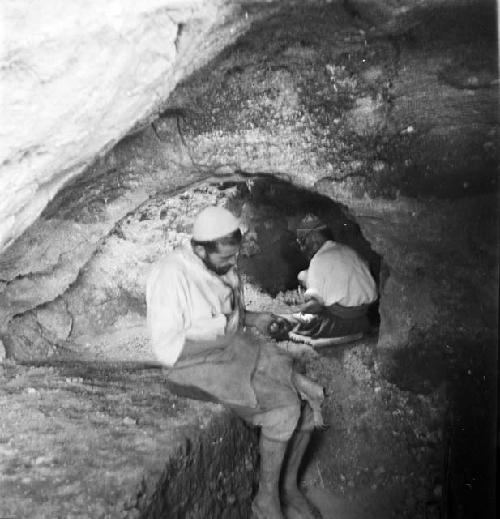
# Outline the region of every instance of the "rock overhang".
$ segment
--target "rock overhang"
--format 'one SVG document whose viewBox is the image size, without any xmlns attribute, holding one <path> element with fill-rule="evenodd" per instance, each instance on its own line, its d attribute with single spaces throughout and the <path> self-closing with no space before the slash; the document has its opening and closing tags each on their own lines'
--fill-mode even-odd
<svg viewBox="0 0 500 519">
<path fill-rule="evenodd" d="M 357 16 L 368 20 L 357 35 L 351 31 L 342 32 L 342 21 L 349 22 L 339 8 L 331 19 L 327 10 L 335 10 L 337 2 L 313 0 L 302 5 L 296 1 L 265 2 L 214 0 L 148 0 L 139 6 L 132 2 L 72 2 L 29 3 L 9 2 L 2 5 L 4 37 L 2 52 L 2 98 L 3 128 L 0 184 L 4 195 L 1 207 L 0 249 L 4 249 L 39 216 L 47 204 L 70 180 L 88 172 L 88 167 L 97 156 L 102 156 L 124 136 L 142 127 L 162 112 L 175 85 L 184 79 L 261 20 L 271 19 L 273 14 L 302 8 L 303 20 L 321 9 L 326 15 L 316 21 L 331 24 L 331 32 L 352 43 L 354 54 L 359 53 L 356 43 L 365 40 L 372 23 L 396 34 L 417 24 L 437 12 L 446 19 L 448 10 L 451 20 L 466 7 L 473 14 L 484 6 L 492 8 L 486 0 L 454 2 L 452 7 L 446 0 L 422 0 L 416 3 L 402 0 L 349 0 L 346 4 Z M 387 99 L 381 89 L 378 95 L 358 96 L 345 122 L 358 134 L 376 132 L 386 124 Z M 287 50 L 290 62 L 315 52 L 318 35 L 301 38 L 297 33 L 295 41 Z M 327 64 L 326 74 L 333 85 L 343 91 L 351 79 L 344 64 Z M 283 67 L 276 83 L 289 83 L 289 94 L 304 103 L 308 85 L 297 86 L 289 67 Z M 386 79 L 381 69 L 365 70 L 364 77 L 368 83 Z M 301 182 L 314 183 L 314 176 L 306 166 L 300 171 Z M 381 173 L 385 166 L 383 159 L 373 166 Z M 300 34 L 300 23 L 288 20 L 291 25 Z M 282 89 L 285 103 L 292 101 L 287 91 Z M 202 108 L 201 118 L 206 118 L 207 112 Z M 248 140 L 260 138 L 249 133 Z M 292 139 L 292 147 L 302 143 Z M 329 99 L 316 99 L 329 104 Z M 476 80 L 484 83 L 481 75 Z"/>
<path fill-rule="evenodd" d="M 0 180 L 3 197 L 0 215 L 0 248 L 4 249 L 38 217 L 45 206 L 67 182 L 79 175 L 98 155 L 102 155 L 134 128 L 139 127 L 158 112 L 177 82 L 213 56 L 248 27 L 252 17 L 245 17 L 239 4 L 222 0 L 148 0 L 139 4 L 132 1 L 90 2 L 6 2 L 2 7 L 2 94 L 1 171 Z"/>
</svg>

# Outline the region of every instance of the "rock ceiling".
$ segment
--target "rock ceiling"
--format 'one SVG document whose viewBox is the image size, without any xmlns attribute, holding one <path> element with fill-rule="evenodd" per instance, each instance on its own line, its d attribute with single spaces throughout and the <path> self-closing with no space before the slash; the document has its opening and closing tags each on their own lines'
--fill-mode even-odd
<svg viewBox="0 0 500 519">
<path fill-rule="evenodd" d="M 0 134 L 0 189 L 2 196 L 0 207 L 0 251 L 37 218 L 43 209 L 65 183 L 83 171 L 98 155 L 102 154 L 132 129 L 157 113 L 177 82 L 212 57 L 248 27 L 249 20 L 242 15 L 238 3 L 220 0 L 112 0 L 108 2 L 80 0 L 70 2 L 55 0 L 48 2 L 16 1 L 2 2 L 2 34 L 0 96 L 2 119 Z"/>
</svg>

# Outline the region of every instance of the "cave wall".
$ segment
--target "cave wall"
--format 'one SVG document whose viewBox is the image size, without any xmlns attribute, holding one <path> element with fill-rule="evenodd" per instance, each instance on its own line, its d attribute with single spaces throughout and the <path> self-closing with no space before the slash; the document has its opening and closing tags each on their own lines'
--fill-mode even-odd
<svg viewBox="0 0 500 519">
<path fill-rule="evenodd" d="M 106 153 L 122 138 L 162 112 L 169 95 L 176 84 L 229 45 L 258 19 L 269 17 L 277 9 L 289 6 L 294 9 L 298 3 L 294 0 L 256 2 L 219 0 L 148 0 L 141 3 L 113 0 L 104 4 L 97 1 L 53 2 L 8 0 L 1 5 L 3 39 L 0 56 L 1 70 L 0 76 L 2 123 L 0 138 L 0 187 L 5 197 L 0 208 L 0 251 L 12 243 L 40 214 L 45 206 L 67 182 L 86 171 L 95 158 Z M 304 4 L 306 12 L 328 4 L 344 5 L 351 17 L 363 22 L 363 29 L 396 34 L 421 23 L 422 13 L 445 6 L 441 14 L 447 18 L 448 0 L 346 0 L 342 2 L 329 0 L 310 0 Z M 358 116 L 366 118 L 373 102 L 365 98 L 358 101 Z M 457 9 L 482 0 L 461 0 L 452 3 Z M 373 125 L 378 125 L 378 116 L 371 116 Z"/>
<path fill-rule="evenodd" d="M 383 261 L 381 347 L 400 347 L 446 323 L 454 331 L 455 305 L 471 297 L 488 300 L 488 312 L 494 311 L 494 224 L 495 198 L 487 194 L 496 187 L 498 127 L 491 2 L 439 3 L 441 19 L 419 2 L 420 24 L 403 36 L 371 34 L 372 24 L 333 2 L 311 2 L 306 4 L 242 6 L 221 27 L 204 24 L 223 22 L 212 9 L 207 19 L 195 16 L 202 4 L 175 10 L 178 30 L 186 12 L 198 20 L 195 33 L 213 53 L 233 37 L 234 44 L 177 86 L 162 104 L 163 115 L 127 137 L 85 169 L 84 174 L 68 184 L 44 210 L 40 218 L 0 256 L 1 285 L 0 326 L 5 351 L 25 354 L 30 344 L 45 344 L 39 353 L 54 351 L 58 345 L 89 331 L 99 333 L 130 311 L 139 317 L 143 308 L 143 276 L 148 264 L 160 253 L 162 232 L 188 225 L 165 219 L 167 212 L 150 215 L 152 201 L 168 198 L 188 186 L 211 178 L 222 181 L 266 174 L 326 196 L 346 207 Z M 166 91 L 204 59 L 197 40 L 191 41 L 187 25 L 178 36 L 188 38 L 172 58 L 180 71 L 175 80 L 157 76 Z M 138 220 L 142 234 L 150 218 L 154 225 L 140 239 L 150 239 L 155 252 L 133 259 L 137 251 L 127 240 L 129 223 Z M 150 42 L 154 35 L 141 22 L 167 19 L 171 14 L 160 1 L 132 10 Z M 138 121 L 152 111 L 151 96 L 146 94 L 140 117 L 133 111 Z M 479 312 L 466 312 L 466 320 L 475 317 L 468 330 L 483 326 Z M 13 171 L 0 177 L 3 181 L 30 182 Z M 52 195 L 42 199 L 31 193 L 28 199 L 40 209 Z M 14 222 L 10 204 L 17 204 L 14 193 L 2 207 Z M 87 106 L 85 113 L 99 118 L 104 113 Z M 111 22 L 103 14 L 96 29 Z M 58 130 L 67 136 L 75 135 L 62 125 Z M 133 74 L 129 81 L 142 81 L 142 74 Z M 150 9 L 163 9 L 158 19 Z M 447 15 L 454 23 L 445 31 Z M 112 122 L 114 110 L 104 111 Z M 118 24 L 123 10 L 112 19 Z M 25 226 L 21 216 L 15 225 Z M 6 166 L 17 169 L 15 160 Z M 35 176 L 35 163 L 28 171 Z M 67 78 L 60 85 L 72 85 Z"/>
<path fill-rule="evenodd" d="M 0 189 L 4 198 L 0 207 L 0 250 L 4 249 L 32 223 L 64 184 L 84 171 L 98 155 L 102 155 L 134 128 L 138 127 L 159 112 L 177 82 L 211 58 L 246 28 L 252 18 L 241 13 L 239 4 L 222 0 L 149 0 L 141 2 L 113 0 L 108 2 L 90 1 L 61 2 L 6 1 L 0 7 L 2 18 L 1 87 L 2 130 L 0 134 Z"/>
</svg>

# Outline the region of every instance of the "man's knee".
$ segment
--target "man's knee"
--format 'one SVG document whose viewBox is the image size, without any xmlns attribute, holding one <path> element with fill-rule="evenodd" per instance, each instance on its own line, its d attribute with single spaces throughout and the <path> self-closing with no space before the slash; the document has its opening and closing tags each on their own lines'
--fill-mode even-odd
<svg viewBox="0 0 500 519">
<path fill-rule="evenodd" d="M 276 441 L 289 441 L 296 431 L 306 432 L 311 431 L 317 426 L 314 417 L 314 413 L 310 405 L 305 402 L 297 402 L 297 405 L 293 406 L 292 405 L 272 411 L 272 415 L 268 416 L 262 426 L 262 434 L 268 439 Z"/>
<path fill-rule="evenodd" d="M 262 434 L 268 439 L 276 441 L 288 441 L 294 433 L 301 419 L 301 405 L 299 401 L 297 401 L 296 405 L 290 405 L 269 411 L 265 419 L 262 424 Z"/>
</svg>

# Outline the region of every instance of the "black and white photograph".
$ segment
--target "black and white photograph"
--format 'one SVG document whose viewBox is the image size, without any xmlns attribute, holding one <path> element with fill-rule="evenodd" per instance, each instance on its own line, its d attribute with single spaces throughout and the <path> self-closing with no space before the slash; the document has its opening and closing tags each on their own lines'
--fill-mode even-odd
<svg viewBox="0 0 500 519">
<path fill-rule="evenodd" d="M 499 447 L 498 378 L 500 153 L 499 6 L 496 0 L 0 0 L 0 519 L 496 519 Z"/>
</svg>

